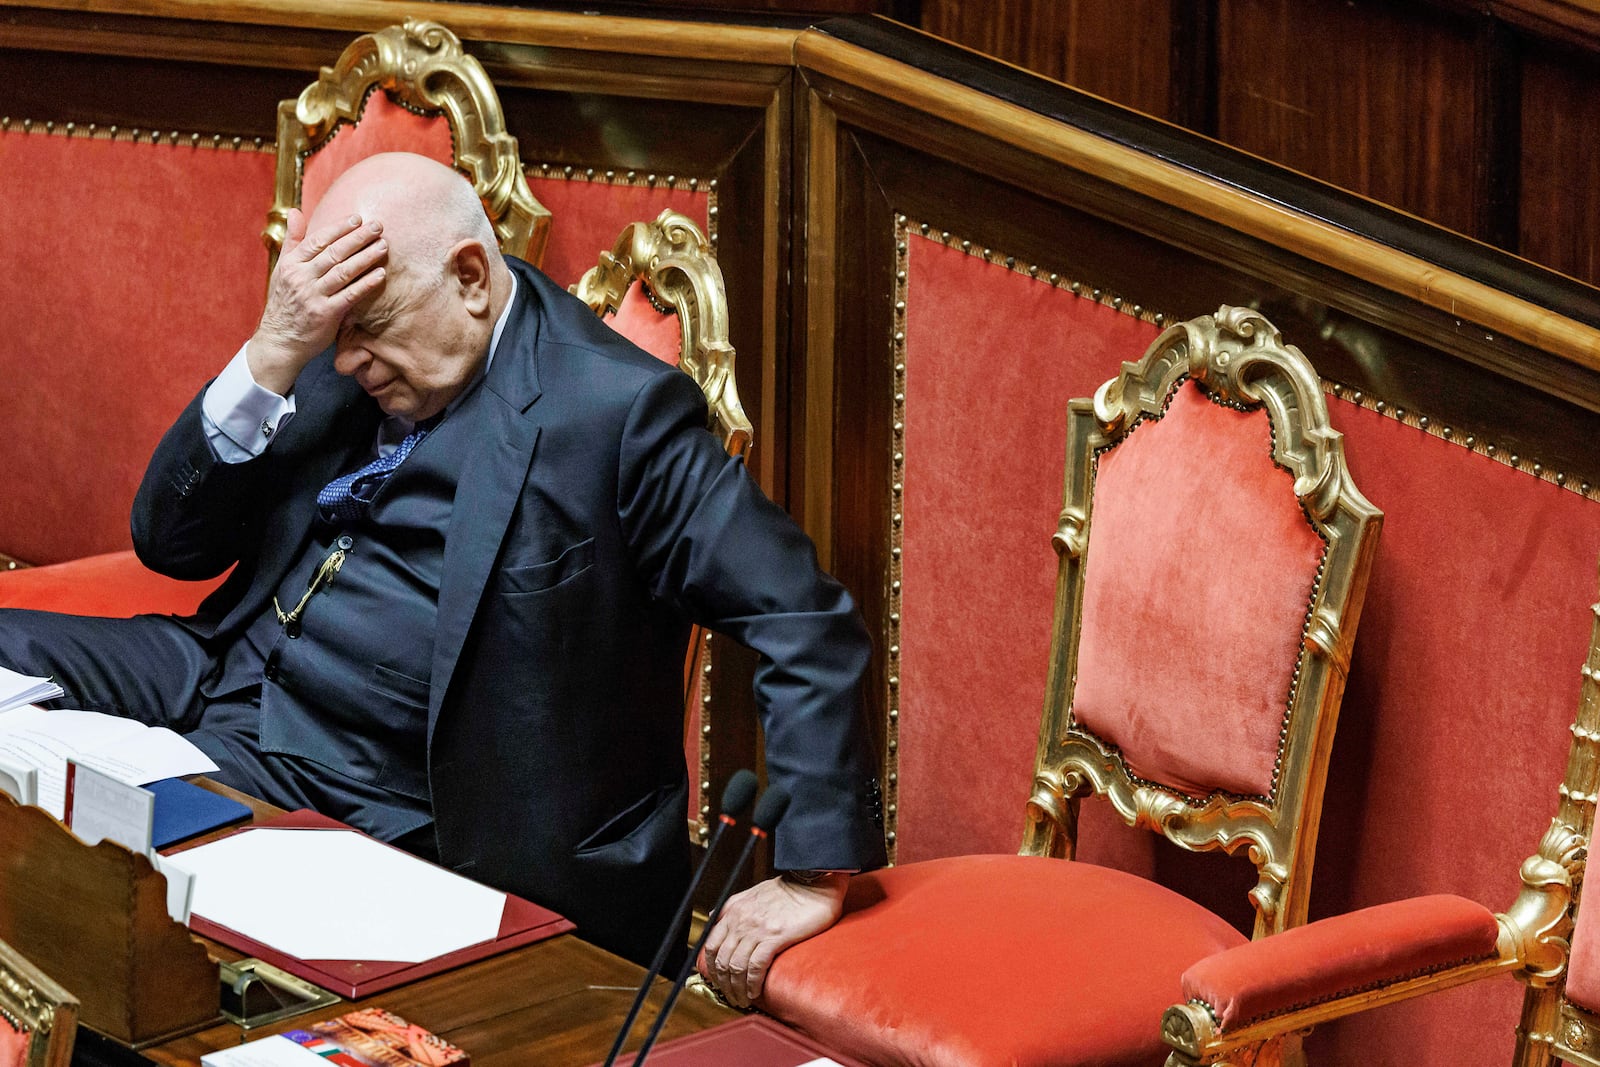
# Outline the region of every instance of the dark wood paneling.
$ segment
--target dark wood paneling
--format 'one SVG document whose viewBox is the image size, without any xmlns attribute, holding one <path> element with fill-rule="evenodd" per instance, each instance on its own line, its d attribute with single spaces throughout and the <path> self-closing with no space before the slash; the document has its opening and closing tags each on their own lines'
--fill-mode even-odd
<svg viewBox="0 0 1600 1067">
<path fill-rule="evenodd" d="M 1523 77 L 1520 238 L 1522 255 L 1591 283 L 1600 283 L 1600 152 L 1600 139 L 1595 136 L 1595 116 L 1600 113 L 1600 59 L 1591 54 L 1552 53 L 1532 46 L 1523 57 Z"/>
<path fill-rule="evenodd" d="M 978 4 L 965 0 L 923 0 L 921 27 L 932 33 L 1158 117 L 1170 116 L 1172 85 L 1184 72 L 1173 73 L 1169 52 L 1173 23 L 1171 0 L 997 0 Z"/>
<path fill-rule="evenodd" d="M 1218 8 L 1218 136 L 1231 144 L 1473 236 L 1483 235 L 1486 205 L 1473 164 L 1481 156 L 1477 35 L 1469 20 L 1450 13 L 1409 6 L 1327 0 L 1220 0 Z"/>
</svg>

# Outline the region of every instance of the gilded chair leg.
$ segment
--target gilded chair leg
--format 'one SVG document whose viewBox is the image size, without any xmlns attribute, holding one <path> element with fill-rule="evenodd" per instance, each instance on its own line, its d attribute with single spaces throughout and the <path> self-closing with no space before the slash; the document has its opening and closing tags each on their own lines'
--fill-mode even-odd
<svg viewBox="0 0 1600 1067">
<path fill-rule="evenodd" d="M 1559 996 L 1554 988 L 1532 989 L 1525 996 L 1517 1030 L 1518 1039 L 1512 1067 L 1553 1067 L 1555 1060 L 1553 1048 L 1558 1030 L 1560 1005 Z"/>
</svg>

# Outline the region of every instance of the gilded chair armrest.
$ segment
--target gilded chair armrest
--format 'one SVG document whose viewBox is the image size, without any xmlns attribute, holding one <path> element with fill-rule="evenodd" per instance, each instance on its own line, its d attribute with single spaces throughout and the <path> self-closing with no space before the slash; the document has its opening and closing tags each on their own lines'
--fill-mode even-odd
<svg viewBox="0 0 1600 1067">
<path fill-rule="evenodd" d="M 1212 1063 L 1229 1051 L 1300 1030 L 1319 1022 L 1520 966 L 1518 955 L 1502 936 L 1502 923 L 1489 909 L 1462 897 L 1439 895 L 1409 899 L 1328 918 L 1207 957 L 1190 967 L 1181 980 L 1186 1003 L 1169 1009 L 1163 1019 L 1163 1036 L 1177 1052 L 1168 1064 Z"/>
</svg>

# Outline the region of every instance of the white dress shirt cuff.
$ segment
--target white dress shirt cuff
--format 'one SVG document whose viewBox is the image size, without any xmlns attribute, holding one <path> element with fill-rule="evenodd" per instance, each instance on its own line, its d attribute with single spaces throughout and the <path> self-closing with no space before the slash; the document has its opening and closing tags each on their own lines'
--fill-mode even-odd
<svg viewBox="0 0 1600 1067">
<path fill-rule="evenodd" d="M 295 412 L 294 398 L 281 396 L 259 385 L 249 371 L 245 346 L 235 356 L 207 389 L 202 401 L 202 423 L 208 442 L 221 460 L 230 463 L 244 462 L 261 454 L 274 436 Z"/>
</svg>

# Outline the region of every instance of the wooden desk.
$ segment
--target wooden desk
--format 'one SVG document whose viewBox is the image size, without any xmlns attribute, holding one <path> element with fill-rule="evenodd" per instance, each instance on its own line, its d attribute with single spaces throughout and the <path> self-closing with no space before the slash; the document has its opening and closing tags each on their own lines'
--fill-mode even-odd
<svg viewBox="0 0 1600 1067">
<path fill-rule="evenodd" d="M 429 1029 L 469 1052 L 474 1067 L 583 1067 L 604 1059 L 644 973 L 640 967 L 566 934 L 356 1001 L 347 1001 L 279 1023 L 248 1031 L 251 1039 L 336 1016 L 359 1007 L 381 1006 Z M 142 1050 L 143 1061 L 178 1067 L 197 1067 L 203 1054 L 239 1044 L 246 1033 L 233 1023 L 224 1023 Z M 737 1013 L 690 994 L 680 998 L 662 1039 L 693 1032 L 739 1017 Z M 84 1060 L 95 1062 L 140 1062 L 128 1055 L 117 1056 L 89 1035 L 83 1035 Z M 667 986 L 660 981 L 643 1014 L 630 1047 L 638 1046 Z M 259 817 L 278 813 L 277 809 L 214 783 L 200 783 L 250 805 Z M 213 958 L 232 961 L 242 956 L 237 951 L 203 938 Z"/>
</svg>

